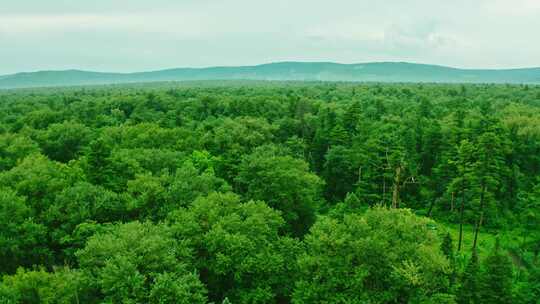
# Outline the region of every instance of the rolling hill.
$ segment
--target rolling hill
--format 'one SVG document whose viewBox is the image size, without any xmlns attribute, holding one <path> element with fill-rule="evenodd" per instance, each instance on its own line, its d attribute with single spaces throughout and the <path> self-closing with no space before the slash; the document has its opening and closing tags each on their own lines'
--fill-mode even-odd
<svg viewBox="0 0 540 304">
<path fill-rule="evenodd" d="M 195 68 L 180 68 L 146 72 L 126 73 L 106 73 L 75 70 L 53 71 L 43 71 L 0 76 L 0 88 L 6 89 L 11 88 L 88 85 L 133 83 L 164 81 L 232 80 L 323 81 L 393 82 L 422 82 L 445 83 L 516 83 L 540 84 L 540 68 L 506 69 L 495 70 L 483 69 L 460 69 L 442 66 L 399 62 L 388 62 L 353 64 L 342 64 L 326 62 L 281 62 L 252 66 Z"/>
</svg>

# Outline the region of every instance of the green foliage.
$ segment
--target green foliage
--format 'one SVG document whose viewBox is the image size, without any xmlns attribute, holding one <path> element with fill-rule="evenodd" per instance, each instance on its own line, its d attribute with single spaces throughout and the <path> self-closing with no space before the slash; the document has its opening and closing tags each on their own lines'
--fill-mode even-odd
<svg viewBox="0 0 540 304">
<path fill-rule="evenodd" d="M 47 231 L 45 226 L 35 222 L 32 218 L 32 210 L 27 204 L 25 199 L 19 196 L 12 190 L 8 188 L 0 188 L 0 223 L 3 223 L 0 227 L 0 273 L 11 273 L 20 265 L 28 266 L 45 262 L 49 259 L 51 254 L 44 241 Z"/>
<path fill-rule="evenodd" d="M 32 155 L 22 160 L 15 168 L 14 166 L 11 170 L 0 173 L 0 185 L 12 188 L 16 191 L 18 195 L 25 196 L 30 207 L 37 213 L 36 216 L 40 217 L 43 211 L 53 204 L 56 194 L 73 184 L 80 173 L 65 165 L 54 162 L 41 155 Z"/>
<path fill-rule="evenodd" d="M 512 265 L 509 257 L 501 250 L 498 238 L 493 252 L 484 260 L 484 271 L 482 274 L 481 282 L 482 286 L 481 291 L 483 303 L 512 303 Z"/>
<path fill-rule="evenodd" d="M 222 301 L 222 304 L 231 304 L 231 303 L 227 297 Z"/>
<path fill-rule="evenodd" d="M 281 211 L 287 224 L 286 231 L 298 236 L 303 235 L 314 221 L 316 211 L 319 203 L 318 199 L 322 182 L 318 177 L 309 171 L 308 164 L 303 161 L 289 156 L 273 155 L 264 151 L 257 151 L 244 158 L 240 166 L 238 175 L 235 180 L 239 192 L 245 193 L 246 198 L 265 201 L 269 206 Z"/>
<path fill-rule="evenodd" d="M 540 87 L 496 85 L 235 82 L 167 83 L 106 87 L 0 91 L 0 291 L 0 303 L 432 303 L 535 303 L 540 295 L 540 102 Z"/>
<path fill-rule="evenodd" d="M 107 159 L 110 157 L 112 148 L 110 143 L 105 140 L 99 137 L 98 139 L 90 143 L 87 149 L 87 164 L 86 173 L 89 180 L 95 183 L 101 184 L 105 184 L 107 176 L 109 172 L 106 171 L 107 165 Z"/>
<path fill-rule="evenodd" d="M 480 284 L 480 267 L 477 252 L 473 250 L 473 252 L 464 271 L 462 275 L 461 282 L 461 286 L 458 291 L 458 303 L 481 303 Z"/>
<path fill-rule="evenodd" d="M 94 289 L 99 290 L 99 295 L 103 300 L 118 303 L 173 303 L 176 297 L 181 296 L 183 303 L 206 303 L 206 290 L 199 280 L 196 273 L 191 266 L 193 261 L 190 250 L 184 242 L 177 242 L 172 236 L 168 228 L 160 225 L 155 225 L 148 223 L 131 222 L 127 224 L 118 225 L 106 233 L 98 233 L 89 239 L 84 249 L 77 252 L 77 257 L 81 268 L 85 269 Z"/>
<path fill-rule="evenodd" d="M 0 171 L 8 170 L 15 166 L 19 161 L 32 154 L 35 154 L 40 152 L 39 146 L 32 140 L 26 136 L 22 135 L 12 134 L 0 134 Z"/>
<path fill-rule="evenodd" d="M 92 132 L 89 128 L 82 124 L 73 122 L 65 122 L 51 125 L 50 124 L 44 133 L 38 135 L 38 140 L 43 151 L 50 159 L 62 162 L 67 162 L 81 155 L 82 150 L 90 141 Z"/>
<path fill-rule="evenodd" d="M 447 291 L 448 285 L 449 263 L 435 244 L 436 236 L 428 227 L 429 220 L 414 216 L 409 210 L 392 210 L 380 207 L 368 211 L 363 215 L 346 215 L 343 220 L 322 218 L 314 225 L 305 240 L 307 248 L 305 253 L 299 257 L 298 261 L 301 273 L 301 279 L 297 281 L 293 299 L 293 303 L 363 303 L 367 301 L 386 303 L 397 301 L 413 301 L 420 297 L 433 296 L 438 293 Z"/>
<path fill-rule="evenodd" d="M 356 167 L 353 162 L 355 162 L 355 158 L 351 150 L 339 145 L 330 148 L 325 155 L 325 161 L 322 174 L 324 178 L 328 183 L 326 189 L 326 195 L 327 199 L 334 202 L 344 198 L 346 194 L 354 191 L 354 183 L 349 182 L 358 178 L 358 172 L 356 172 Z"/>
<path fill-rule="evenodd" d="M 44 213 L 43 223 L 48 227 L 50 235 L 51 241 L 57 248 L 63 250 L 66 257 L 72 260 L 74 252 L 82 245 L 78 235 L 76 234 L 77 230 L 81 224 L 90 223 L 108 223 L 127 218 L 129 209 L 127 205 L 126 198 L 102 187 L 85 182 L 79 182 L 71 186 L 66 188 L 55 196 L 55 200 Z"/>
<path fill-rule="evenodd" d="M 450 260 L 452 260 L 454 257 L 454 252 L 452 240 L 450 233 L 447 233 L 444 237 L 441 246 L 441 250 L 446 257 Z"/>
<path fill-rule="evenodd" d="M 74 303 L 90 303 L 94 302 L 91 297 L 92 290 L 87 287 L 91 284 L 82 272 L 67 268 L 56 269 L 54 273 L 47 272 L 42 269 L 30 271 L 19 268 L 14 276 L 5 276 L 0 283 L 0 303 L 26 303 L 30 304 L 53 303 L 63 304 Z"/>
<path fill-rule="evenodd" d="M 301 248 L 297 240 L 280 236 L 278 232 L 285 224 L 279 213 L 260 202 L 251 201 L 241 204 L 239 197 L 231 193 L 224 194 L 213 193 L 206 197 L 200 197 L 187 209 L 173 212 L 169 219 L 176 238 L 189 243 L 195 250 L 195 263 L 210 292 L 210 298 L 217 301 L 227 297 L 235 303 L 273 303 L 290 295 L 296 271 L 294 261 Z"/>
<path fill-rule="evenodd" d="M 232 190 L 226 181 L 216 176 L 213 167 L 214 165 L 208 162 L 208 159 L 203 159 L 197 158 L 193 161 L 186 161 L 177 171 L 170 184 L 169 189 L 170 201 L 174 204 L 169 211 L 179 207 L 185 207 L 192 203 L 197 197 L 207 195 L 214 191 L 221 192 L 227 192 Z"/>
</svg>

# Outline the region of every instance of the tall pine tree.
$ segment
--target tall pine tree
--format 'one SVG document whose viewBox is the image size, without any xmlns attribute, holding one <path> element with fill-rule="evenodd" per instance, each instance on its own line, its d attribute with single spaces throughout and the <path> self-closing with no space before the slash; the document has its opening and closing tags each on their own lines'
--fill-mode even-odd
<svg viewBox="0 0 540 304">
<path fill-rule="evenodd" d="M 472 255 L 468 263 L 462 276 L 461 282 L 461 286 L 458 292 L 457 299 L 459 304 L 474 304 L 481 303 L 479 289 L 480 285 L 479 278 L 479 265 L 478 256 L 476 250 L 473 250 Z"/>
<path fill-rule="evenodd" d="M 511 292 L 512 284 L 512 265 L 510 259 L 500 247 L 499 240 L 497 239 L 495 247 L 492 253 L 488 256 L 484 262 L 484 271 L 481 278 L 482 296 L 482 303 L 499 304 L 512 303 L 512 296 Z"/>
<path fill-rule="evenodd" d="M 445 256 L 446 256 L 450 263 L 451 270 L 450 277 L 450 282 L 451 286 L 454 284 L 455 280 L 455 261 L 453 243 L 450 233 L 447 233 L 444 238 L 442 243 L 441 244 L 441 250 Z"/>
</svg>

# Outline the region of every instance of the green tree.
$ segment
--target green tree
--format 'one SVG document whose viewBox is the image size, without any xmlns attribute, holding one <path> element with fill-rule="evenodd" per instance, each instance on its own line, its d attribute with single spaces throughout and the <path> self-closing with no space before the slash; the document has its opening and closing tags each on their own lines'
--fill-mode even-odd
<svg viewBox="0 0 540 304">
<path fill-rule="evenodd" d="M 0 134 L 0 171 L 8 170 L 15 166 L 19 161 L 32 154 L 36 154 L 40 152 L 38 144 L 31 139 L 29 137 L 17 134 Z"/>
<path fill-rule="evenodd" d="M 41 224 L 34 222 L 32 209 L 28 207 L 24 198 L 19 196 L 10 188 L 0 188 L 0 224 L 0 259 L 0 273 L 11 273 L 15 271 L 18 266 L 30 266 L 37 264 L 48 262 L 52 253 L 45 242 L 47 233 L 46 227 Z"/>
<path fill-rule="evenodd" d="M 383 303 L 417 301 L 421 298 L 430 297 L 448 290 L 449 263 L 436 245 L 437 237 L 429 227 L 431 220 L 417 217 L 405 209 L 389 209 L 377 207 L 368 211 L 363 215 L 350 214 L 345 216 L 342 220 L 323 217 L 312 227 L 309 234 L 305 236 L 306 252 L 298 257 L 301 278 L 297 281 L 292 303 L 364 303 L 368 302 Z"/>
<path fill-rule="evenodd" d="M 477 149 L 477 159 L 473 166 L 475 181 L 479 190 L 479 203 L 478 218 L 476 222 L 473 246 L 474 251 L 476 248 L 479 232 L 484 219 L 486 205 L 493 201 L 494 193 L 500 182 L 504 163 L 504 153 L 501 141 L 498 136 L 491 132 L 483 133 L 478 140 Z"/>
<path fill-rule="evenodd" d="M 169 212 L 180 207 L 186 207 L 194 201 L 197 197 L 207 195 L 213 192 L 227 192 L 232 190 L 228 183 L 223 179 L 216 176 L 213 165 L 205 161 L 195 159 L 195 161 L 186 160 L 176 171 L 168 188 L 168 198 L 170 206 L 167 207 Z"/>
<path fill-rule="evenodd" d="M 297 240 L 281 236 L 277 233 L 285 224 L 278 211 L 272 209 L 262 202 L 250 201 L 242 204 L 238 195 L 230 193 L 224 194 L 214 193 L 204 197 L 200 197 L 186 209 L 181 209 L 171 213 L 169 219 L 175 235 L 179 242 L 188 243 L 194 250 L 194 258 L 202 280 L 208 287 L 210 300 L 218 302 L 227 296 L 233 303 L 285 303 L 291 294 L 296 271 L 294 260 L 302 247 Z"/>
<path fill-rule="evenodd" d="M 475 148 L 471 142 L 467 140 L 462 140 L 458 149 L 457 159 L 451 161 L 457 169 L 458 175 L 449 183 L 449 190 L 453 193 L 459 193 L 460 198 L 459 209 L 459 233 L 457 251 L 461 251 L 463 236 L 463 226 L 465 223 L 465 207 L 468 192 L 473 179 L 473 169 L 472 165 L 474 161 L 474 156 L 476 152 Z"/>
<path fill-rule="evenodd" d="M 94 183 L 104 185 L 108 174 L 106 169 L 108 162 L 108 158 L 110 157 L 112 149 L 112 145 L 106 140 L 102 138 L 99 138 L 89 143 L 87 147 L 86 156 L 86 174 L 89 180 Z"/>
<path fill-rule="evenodd" d="M 84 248 L 77 252 L 80 267 L 89 275 L 91 286 L 99 291 L 97 295 L 100 301 L 108 301 L 116 303 L 175 303 L 177 298 L 183 303 L 206 303 L 206 290 L 192 266 L 193 261 L 190 250 L 184 242 L 177 242 L 172 236 L 168 228 L 162 225 L 156 225 L 149 223 L 132 222 L 125 224 L 120 224 L 104 233 L 99 233 L 91 237 Z"/>
<path fill-rule="evenodd" d="M 358 177 L 358 171 L 354 162 L 352 151 L 343 146 L 332 146 L 325 155 L 325 161 L 322 174 L 324 178 L 326 187 L 325 194 L 326 198 L 331 202 L 336 202 L 342 200 L 346 194 L 354 190 L 354 182 Z"/>
<path fill-rule="evenodd" d="M 271 207 L 281 211 L 287 225 L 284 230 L 296 236 L 300 236 L 307 232 L 315 218 L 315 212 L 319 205 L 321 189 L 324 184 L 319 177 L 309 171 L 308 164 L 302 160 L 287 156 L 274 155 L 261 151 L 257 151 L 252 154 L 245 156 L 240 166 L 238 175 L 235 180 L 237 191 L 249 199 L 265 201 Z"/>
<path fill-rule="evenodd" d="M 21 303 L 30 304 L 53 303 L 63 304 L 78 303 L 95 303 L 92 295 L 93 291 L 88 287 L 90 282 L 86 281 L 85 277 L 81 271 L 65 268 L 58 268 L 53 272 L 47 272 L 42 269 L 36 270 L 26 270 L 20 267 L 15 274 L 10 276 L 4 276 L 0 284 L 0 303 Z"/>
<path fill-rule="evenodd" d="M 100 224 L 129 219 L 128 198 L 124 195 L 119 195 L 102 187 L 91 184 L 87 182 L 77 182 L 73 186 L 67 187 L 62 191 L 56 195 L 54 203 L 50 204 L 48 208 L 44 213 L 43 223 L 47 226 L 53 247 L 57 250 L 56 255 L 61 256 L 71 262 L 75 262 L 74 255 L 75 251 L 81 248 L 80 239 L 76 232 L 80 224 L 89 223 L 95 223 Z"/>
<path fill-rule="evenodd" d="M 441 250 L 446 257 L 450 260 L 452 260 L 454 257 L 454 251 L 453 247 L 452 240 L 450 233 L 448 233 L 444 236 L 443 241 L 441 244 Z"/>
<path fill-rule="evenodd" d="M 240 117 L 235 119 L 227 118 L 222 118 L 208 123 L 211 125 L 204 127 L 209 130 L 202 136 L 201 141 L 205 148 L 214 155 L 219 155 L 222 159 L 221 165 L 217 174 L 229 181 L 233 180 L 237 173 L 237 168 L 238 164 L 244 155 L 249 153 L 255 148 L 264 144 L 270 143 L 274 137 L 274 126 L 270 125 L 265 119 L 252 117 Z"/>
<path fill-rule="evenodd" d="M 80 123 L 74 122 L 62 122 L 64 123 L 53 124 L 48 126 L 47 130 L 38 136 L 40 145 L 42 147 L 44 154 L 48 156 L 50 159 L 66 163 L 67 162 L 80 156 L 83 148 L 90 142 L 92 134 L 91 129 Z"/>
<path fill-rule="evenodd" d="M 442 242 L 441 245 L 441 250 L 445 256 L 446 256 L 450 263 L 451 272 L 450 279 L 450 285 L 452 286 L 455 282 L 457 269 L 456 268 L 456 259 L 454 250 L 453 241 L 451 236 L 448 232 L 444 237 Z"/>
<path fill-rule="evenodd" d="M 32 155 L 22 160 L 19 164 L 8 171 L 0 173 L 0 185 L 14 189 L 18 195 L 26 197 L 27 204 L 32 210 L 36 219 L 41 219 L 46 209 L 53 204 L 57 194 L 74 183 L 82 174 L 76 170 L 66 165 L 49 160 L 45 156 L 37 154 L 38 155 Z"/>
<path fill-rule="evenodd" d="M 491 303 L 496 304 L 501 303 L 512 303 L 512 279 L 513 275 L 512 264 L 508 256 L 500 247 L 499 239 L 497 239 L 496 244 L 492 252 L 484 261 L 484 270 L 481 277 L 481 287 L 482 303 Z"/>
<path fill-rule="evenodd" d="M 457 297 L 458 303 L 463 304 L 470 304 L 481 303 L 480 284 L 480 267 L 478 259 L 477 251 L 473 250 L 472 254 L 462 275 L 461 280 L 461 285 L 458 291 Z"/>
</svg>

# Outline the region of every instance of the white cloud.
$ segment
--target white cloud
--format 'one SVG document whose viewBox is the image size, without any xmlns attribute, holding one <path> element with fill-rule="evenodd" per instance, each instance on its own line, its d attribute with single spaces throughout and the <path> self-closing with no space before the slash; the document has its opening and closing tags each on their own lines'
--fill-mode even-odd
<svg viewBox="0 0 540 304">
<path fill-rule="evenodd" d="M 540 66 L 540 42 L 536 38 L 540 24 L 540 0 L 388 0 L 384 1 L 352 0 L 321 1 L 317 0 L 226 0 L 104 0 L 84 1 L 62 0 L 18 0 L 0 5 L 0 74 L 28 70 L 74 68 L 101 70 L 133 71 L 182 66 L 241 65 L 283 60 L 317 60 L 347 62 L 383 61 L 412 61 L 466 67 Z"/>
<path fill-rule="evenodd" d="M 0 19 L 0 31 L 13 34 L 26 34 L 30 35 L 38 33 L 45 34 L 63 34 L 67 32 L 117 31 L 134 32 L 145 33 L 143 32 L 168 34 L 169 33 L 180 34 L 185 37 L 198 37 L 204 34 L 209 34 L 209 31 L 203 31 L 207 28 L 203 17 L 191 14 L 182 14 L 164 13 L 158 14 L 152 13 L 144 14 L 140 13 L 134 14 L 63 14 L 55 15 L 51 14 L 47 15 L 14 15 L 6 16 Z"/>
<path fill-rule="evenodd" d="M 534 16 L 535 18 L 539 18 L 538 13 L 540 13 L 540 1 L 536 0 L 493 0 L 485 3 L 486 9 L 491 13 L 507 17 L 511 16 L 515 17 Z"/>
</svg>

